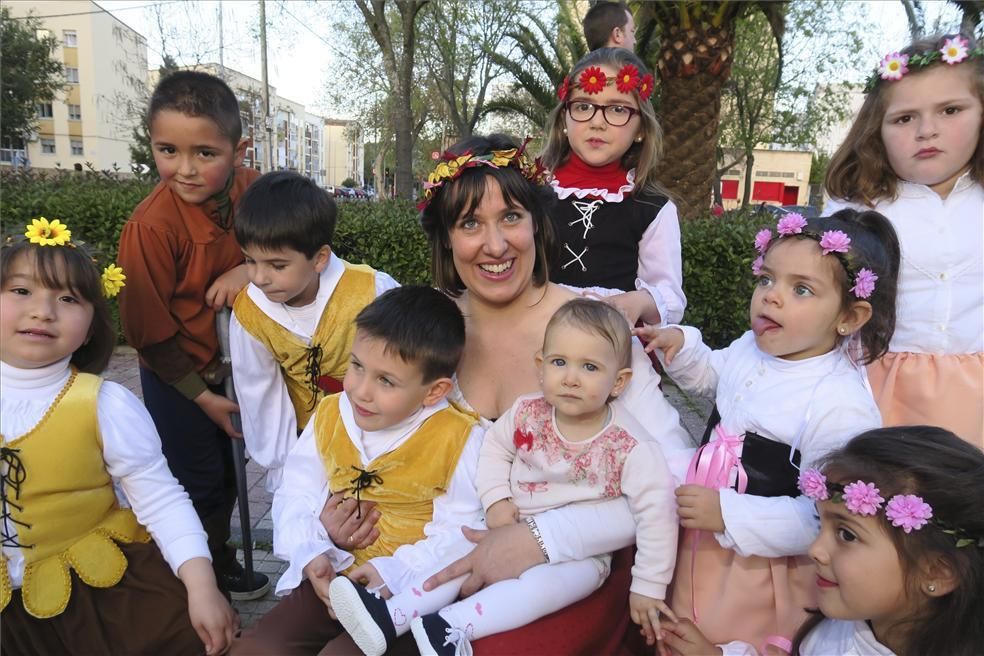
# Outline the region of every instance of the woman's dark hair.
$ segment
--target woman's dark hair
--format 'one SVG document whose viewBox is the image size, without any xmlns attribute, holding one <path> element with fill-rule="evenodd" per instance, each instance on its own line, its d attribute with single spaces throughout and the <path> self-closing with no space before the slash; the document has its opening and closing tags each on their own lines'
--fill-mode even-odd
<svg viewBox="0 0 984 656">
<path fill-rule="evenodd" d="M 877 513 L 876 517 L 896 547 L 903 570 L 907 592 L 913 599 L 923 595 L 919 589 L 920 567 L 933 560 L 941 561 L 952 571 L 957 587 L 950 593 L 937 597 L 930 597 L 914 615 L 904 620 L 905 649 L 898 656 L 921 656 L 927 654 L 945 654 L 949 656 L 978 656 L 984 642 L 984 546 L 984 512 L 980 509 L 984 495 L 984 452 L 945 429 L 927 426 L 906 426 L 871 430 L 856 437 L 821 460 L 820 468 L 830 482 L 846 484 L 859 480 L 875 484 L 884 500 L 899 494 L 917 495 L 932 507 L 931 523 L 909 533 L 892 526 L 884 512 Z M 825 618 L 817 612 L 800 629 L 793 644 L 793 654 L 797 654 L 806 635 Z M 969 539 L 973 543 L 957 547 L 958 539 Z"/>
<path fill-rule="evenodd" d="M 829 231 L 843 231 L 851 240 L 848 254 L 833 253 L 843 265 L 835 267 L 835 275 L 841 289 L 842 309 L 846 310 L 859 300 L 867 300 L 872 308 L 871 319 L 860 329 L 860 338 L 863 349 L 862 364 L 869 364 L 886 353 L 895 329 L 896 315 L 896 299 L 900 261 L 900 247 L 897 235 L 889 220 L 879 212 L 845 209 L 827 217 L 809 219 L 805 230 L 810 236 L 803 234 L 782 238 L 810 239 Z M 871 296 L 865 299 L 858 299 L 850 290 L 854 283 L 848 273 L 848 268 L 854 276 L 862 267 L 872 271 L 878 278 Z"/>
<path fill-rule="evenodd" d="M 536 184 L 528 179 L 514 166 L 495 168 L 486 165 L 465 169 L 455 180 L 445 182 L 421 214 L 420 220 L 431 246 L 431 265 L 433 282 L 438 289 L 453 297 L 459 296 L 466 289 L 454 266 L 450 243 L 450 234 L 462 216 L 472 214 L 481 202 L 487 189 L 487 181 L 491 179 L 497 182 L 507 205 L 522 208 L 530 212 L 532 216 L 536 254 L 533 275 L 533 283 L 539 287 L 548 282 L 549 260 L 554 256 L 555 242 L 553 225 L 548 213 L 556 201 L 556 196 L 549 186 Z M 518 144 L 509 136 L 502 134 L 491 134 L 486 137 L 477 135 L 465 139 L 448 148 L 448 152 L 457 156 L 467 153 L 478 154 L 517 148 Z"/>
<path fill-rule="evenodd" d="M 881 134 L 881 127 L 888 104 L 887 95 L 895 81 L 877 79 L 874 87 L 867 95 L 848 133 L 831 158 L 824 182 L 824 188 L 831 197 L 853 201 L 872 207 L 880 200 L 893 200 L 897 197 L 898 177 L 890 166 Z M 984 106 L 984 57 L 977 56 L 955 65 L 960 70 L 966 69 L 970 78 L 973 92 Z M 955 34 L 915 41 L 899 53 L 910 56 L 939 50 L 947 39 L 959 36 Z M 970 161 L 970 177 L 979 184 L 984 184 L 984 138 L 978 137 L 978 143 Z M 950 66 L 940 61 L 927 67 L 912 70 L 905 76 L 924 75 L 940 67 Z M 980 45 L 973 34 L 960 35 L 967 40 L 971 49 Z"/>
<path fill-rule="evenodd" d="M 290 249 L 302 253 L 310 260 L 324 245 L 331 246 L 336 225 L 337 210 L 333 199 L 311 179 L 292 171 L 275 171 L 263 175 L 247 188 L 238 205 L 234 219 L 234 229 L 237 241 L 241 247 L 247 248 L 253 246 L 266 250 Z"/>
<path fill-rule="evenodd" d="M 70 363 L 85 373 L 99 374 L 106 368 L 112 355 L 117 336 L 105 296 L 99 270 L 87 248 L 77 244 L 73 246 L 40 246 L 25 240 L 14 240 L 0 248 L 0 285 L 5 283 L 15 262 L 25 257 L 35 266 L 38 279 L 45 288 L 52 289 L 66 288 L 92 305 L 94 312 L 88 340 L 73 353 Z"/>
</svg>

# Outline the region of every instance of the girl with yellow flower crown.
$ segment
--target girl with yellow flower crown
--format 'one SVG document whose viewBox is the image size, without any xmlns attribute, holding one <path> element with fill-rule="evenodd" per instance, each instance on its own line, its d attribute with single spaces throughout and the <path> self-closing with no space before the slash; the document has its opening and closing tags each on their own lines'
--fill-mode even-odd
<svg viewBox="0 0 984 656">
<path fill-rule="evenodd" d="M 560 86 L 557 105 L 547 121 L 547 145 L 541 161 L 554 175 L 551 183 L 559 201 L 551 213 L 560 255 L 551 261 L 550 281 L 580 287 L 601 287 L 626 292 L 608 299 L 634 323 L 641 318 L 652 324 L 678 323 L 687 304 L 682 288 L 682 260 L 677 208 L 657 184 L 655 175 L 662 148 L 662 133 L 650 100 L 654 79 L 636 55 L 622 48 L 600 48 L 583 57 Z"/>
<path fill-rule="evenodd" d="M 123 387 L 97 376 L 108 364 L 116 339 L 106 299 L 126 283 L 122 269 L 110 264 L 100 277 L 95 261 L 82 245 L 71 242 L 71 231 L 58 220 L 34 219 L 22 238 L 8 238 L 0 251 L 0 361 L 3 393 L 0 402 L 0 527 L 0 604 L 4 654 L 122 653 L 217 654 L 227 649 L 238 621 L 217 588 L 204 532 L 186 493 L 168 470 L 154 425 L 141 402 Z M 131 509 L 122 506 L 113 488 L 117 479 Z"/>
</svg>

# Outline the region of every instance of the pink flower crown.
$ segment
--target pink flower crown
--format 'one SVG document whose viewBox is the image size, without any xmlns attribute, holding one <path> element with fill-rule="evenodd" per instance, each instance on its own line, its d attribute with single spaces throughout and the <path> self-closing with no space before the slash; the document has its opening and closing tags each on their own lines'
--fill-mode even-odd
<svg viewBox="0 0 984 656">
<path fill-rule="evenodd" d="M 845 485 L 828 481 L 825 475 L 814 467 L 801 472 L 798 481 L 798 486 L 803 495 L 817 502 L 830 500 L 835 503 L 844 503 L 849 512 L 862 516 L 873 516 L 883 508 L 886 516 L 894 527 L 901 528 L 907 534 L 914 530 L 920 530 L 930 522 L 955 539 L 957 548 L 975 545 L 980 548 L 984 548 L 984 538 L 976 539 L 961 529 L 952 528 L 934 518 L 932 507 L 917 495 L 905 494 L 898 494 L 890 498 L 886 503 L 875 483 L 866 483 L 861 480 Z"/>
<path fill-rule="evenodd" d="M 808 222 L 800 213 L 788 213 L 778 220 L 777 230 L 779 238 L 795 235 L 803 235 L 819 242 L 823 255 L 833 254 L 838 258 L 853 283 L 850 292 L 860 299 L 867 299 L 872 295 L 878 277 L 871 269 L 864 268 L 854 271 L 849 258 L 851 238 L 841 230 L 829 230 L 820 234 L 808 229 Z M 755 234 L 754 245 L 759 254 L 752 266 L 753 273 L 758 276 L 764 261 L 764 255 L 772 242 L 773 234 L 770 229 L 764 229 Z"/>
<path fill-rule="evenodd" d="M 579 88 L 589 95 L 594 95 L 602 92 L 607 85 L 614 84 L 619 92 L 628 93 L 637 90 L 641 99 L 646 100 L 651 96 L 654 85 L 654 79 L 651 73 L 640 74 L 638 67 L 627 62 L 613 78 L 609 78 L 600 67 L 594 66 L 585 68 L 578 77 L 576 82 L 566 75 L 558 89 L 558 99 L 562 102 L 566 101 L 572 88 Z"/>
<path fill-rule="evenodd" d="M 513 166 L 527 179 L 537 185 L 545 184 L 546 173 L 539 158 L 532 159 L 525 155 L 525 150 L 532 137 L 527 137 L 520 147 L 503 150 L 494 150 L 484 153 L 466 152 L 458 155 L 446 150 L 443 154 L 432 152 L 432 159 L 438 162 L 435 168 L 430 174 L 424 185 L 423 197 L 417 205 L 418 210 L 423 211 L 430 203 L 444 184 L 458 178 L 466 169 L 481 166 L 486 166 L 497 169 Z"/>
<path fill-rule="evenodd" d="M 971 49 L 969 40 L 958 34 L 944 38 L 943 44 L 940 48 L 910 55 L 901 53 L 896 51 L 885 55 L 866 83 L 865 92 L 869 93 L 876 88 L 880 80 L 897 81 L 901 79 L 912 70 L 924 68 L 938 62 L 954 65 L 975 57 L 984 57 L 984 47 L 977 45 Z"/>
</svg>

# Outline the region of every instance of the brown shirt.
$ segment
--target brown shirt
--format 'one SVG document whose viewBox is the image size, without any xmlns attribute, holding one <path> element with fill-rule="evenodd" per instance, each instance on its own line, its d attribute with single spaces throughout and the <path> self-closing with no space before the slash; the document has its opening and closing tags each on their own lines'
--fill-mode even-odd
<svg viewBox="0 0 984 656">
<path fill-rule="evenodd" d="M 127 279 L 120 296 L 121 317 L 125 338 L 138 351 L 143 365 L 155 371 L 164 381 L 176 385 L 191 399 L 206 388 L 197 374 L 215 360 L 218 350 L 214 311 L 205 302 L 205 292 L 219 276 L 242 263 L 244 259 L 229 222 L 223 228 L 213 201 L 194 206 L 181 200 L 162 181 L 134 211 L 122 230 L 118 257 Z M 254 169 L 237 168 L 229 194 L 234 209 L 247 186 L 260 176 Z"/>
</svg>

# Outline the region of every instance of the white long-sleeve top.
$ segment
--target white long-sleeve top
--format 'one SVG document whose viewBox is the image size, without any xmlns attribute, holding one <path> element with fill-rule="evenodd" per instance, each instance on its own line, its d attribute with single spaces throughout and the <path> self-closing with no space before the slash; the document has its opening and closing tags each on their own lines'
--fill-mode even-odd
<svg viewBox="0 0 984 656">
<path fill-rule="evenodd" d="M 500 500 L 511 498 L 524 517 L 564 506 L 591 503 L 624 496 L 635 518 L 637 552 L 630 591 L 662 600 L 672 577 L 676 554 L 678 520 L 675 509 L 674 482 L 658 445 L 641 425 L 625 411 L 612 407 L 609 419 L 597 434 L 583 441 L 571 442 L 564 437 L 556 421 L 556 412 L 540 394 L 521 396 L 485 435 L 478 472 L 479 495 L 486 510 Z"/>
<path fill-rule="evenodd" d="M 282 480 L 282 469 L 290 447 L 296 442 L 298 430 L 296 414 L 287 390 L 280 365 L 267 348 L 243 328 L 233 312 L 230 322 L 230 348 L 234 382 L 242 420 L 242 430 L 248 451 L 255 461 L 268 470 L 266 485 L 267 491 L 274 492 Z M 309 345 L 325 310 L 345 270 L 344 262 L 332 253 L 328 264 L 320 275 L 317 296 L 311 304 L 294 308 L 278 302 L 271 302 L 258 287 L 250 283 L 247 288 L 248 296 L 262 312 Z M 388 274 L 378 271 L 374 273 L 376 297 L 400 285 Z"/>
<path fill-rule="evenodd" d="M 113 382 L 103 380 L 97 398 L 97 418 L 107 472 L 119 482 L 139 522 L 148 529 L 175 574 L 183 563 L 197 557 L 211 558 L 200 521 L 187 494 L 168 469 L 156 428 L 146 408 L 129 390 Z M 9 442 L 29 432 L 40 421 L 70 376 L 69 357 L 39 369 L 22 369 L 0 362 L 0 385 L 2 392 L 0 403 L 0 431 Z M 23 578 L 24 560 L 21 548 L 4 546 L 3 551 L 13 588 L 20 588 Z M 15 535 L 15 525 L 9 521 L 6 526 L 8 534 Z"/>
<path fill-rule="evenodd" d="M 896 656 L 894 652 L 877 640 L 866 621 L 837 620 L 827 618 L 820 622 L 805 638 L 800 646 L 799 656 Z M 718 645 L 722 650 L 722 656 L 760 656 L 755 646 L 739 641 Z"/>
<path fill-rule="evenodd" d="M 715 398 L 723 427 L 729 434 L 741 435 L 749 431 L 800 450 L 802 468 L 809 468 L 819 458 L 865 430 L 881 426 L 881 417 L 861 370 L 853 364 L 842 349 L 799 361 L 789 361 L 766 354 L 757 347 L 751 330 L 724 349 L 712 350 L 702 342 L 699 329 L 675 325 L 684 332 L 684 346 L 668 365 L 664 362 L 667 373 L 684 389 Z M 726 531 L 716 535 L 720 544 L 744 556 L 778 557 L 805 554 L 819 529 L 814 503 L 806 497 L 763 497 L 738 493 L 732 489 L 721 489 L 720 500 Z"/>
<path fill-rule="evenodd" d="M 303 568 L 317 556 L 325 554 L 338 572 L 352 565 L 355 557 L 332 542 L 320 520 L 320 513 L 330 494 L 327 474 L 316 443 L 312 420 L 289 452 L 285 462 L 283 482 L 274 495 L 272 510 L 274 526 L 274 554 L 290 563 L 277 585 L 277 594 L 285 594 L 300 584 L 304 577 Z M 417 563 L 451 563 L 470 549 L 459 527 L 484 528 L 484 519 L 475 481 L 484 428 L 476 424 L 466 442 L 446 493 L 434 499 L 433 519 L 424 526 L 425 540 L 398 548 L 393 557 L 371 559 L 390 592 L 397 594 L 421 573 L 414 568 Z M 344 393 L 339 396 L 340 416 L 350 439 L 359 452 L 364 469 L 368 468 L 373 460 L 398 448 L 416 432 L 428 417 L 448 407 L 446 400 L 422 409 L 398 425 L 381 431 L 363 432 L 355 423 L 350 402 Z"/>
<path fill-rule="evenodd" d="M 879 201 L 874 208 L 890 220 L 899 237 L 902 259 L 898 287 L 896 328 L 889 347 L 889 351 L 950 355 L 984 352 L 984 209 L 984 189 L 966 173 L 959 178 L 945 200 L 927 186 L 899 181 L 897 199 Z M 823 211 L 827 215 L 847 207 L 859 210 L 873 209 L 865 206 L 840 200 L 830 200 Z"/>
<path fill-rule="evenodd" d="M 677 207 L 672 201 L 667 201 L 644 232 L 639 244 L 637 277 L 635 284 L 637 290 L 647 290 L 652 296 L 660 314 L 662 325 L 678 322 L 682 319 L 686 306 L 686 299 L 682 287 L 681 235 Z M 559 199 L 563 200 L 571 197 L 582 199 L 588 196 L 599 198 L 609 203 L 618 203 L 628 198 L 635 187 L 635 168 L 626 174 L 626 184 L 614 192 L 598 188 L 587 189 L 575 187 L 562 187 L 555 179 L 551 183 Z"/>
</svg>

